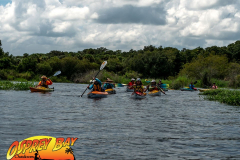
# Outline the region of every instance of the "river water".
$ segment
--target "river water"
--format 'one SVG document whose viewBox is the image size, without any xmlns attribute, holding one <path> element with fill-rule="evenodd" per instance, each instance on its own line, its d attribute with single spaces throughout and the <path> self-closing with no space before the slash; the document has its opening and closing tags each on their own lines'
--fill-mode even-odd
<svg viewBox="0 0 240 160">
<path fill-rule="evenodd" d="M 86 93 L 83 97 L 79 97 L 85 89 L 87 85 L 79 84 L 72 84 L 54 83 L 55 91 L 50 93 L 32 93 L 29 91 L 0 91 L 0 108 L 1 112 L 0 117 L 0 159 L 6 159 L 6 154 L 11 144 L 15 141 L 21 141 L 26 138 L 41 135 L 56 137 L 77 137 L 78 139 L 72 148 L 76 159 L 139 159 L 228 159 L 226 158 L 240 159 L 240 108 L 219 103 L 205 100 L 197 94 L 200 92 L 176 91 L 169 91 L 159 97 L 148 97 L 141 100 L 136 100 L 129 97 L 131 93 L 125 92 L 125 88 L 116 88 L 117 94 L 111 95 L 106 98 L 96 100 L 87 98 Z"/>
</svg>

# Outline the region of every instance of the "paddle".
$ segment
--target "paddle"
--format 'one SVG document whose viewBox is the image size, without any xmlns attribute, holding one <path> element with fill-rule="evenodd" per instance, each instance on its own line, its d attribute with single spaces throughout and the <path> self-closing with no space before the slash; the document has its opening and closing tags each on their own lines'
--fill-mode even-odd
<svg viewBox="0 0 240 160">
<path fill-rule="evenodd" d="M 60 72 L 62 71 L 57 71 L 54 75 L 48 78 L 49 79 L 52 77 L 57 76 L 62 73 Z"/>
<path fill-rule="evenodd" d="M 98 72 L 94 77 L 96 77 L 102 69 L 106 66 L 107 62 L 108 61 L 104 61 L 100 67 L 99 71 Z M 85 93 L 88 88 L 87 87 L 83 93 L 82 93 L 81 97 L 82 97 L 84 93 Z M 89 85 L 92 83 L 91 81 Z"/>
</svg>

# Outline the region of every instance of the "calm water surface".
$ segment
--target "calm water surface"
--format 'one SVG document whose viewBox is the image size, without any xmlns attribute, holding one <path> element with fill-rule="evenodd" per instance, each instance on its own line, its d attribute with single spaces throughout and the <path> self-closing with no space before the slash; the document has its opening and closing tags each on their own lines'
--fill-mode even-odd
<svg viewBox="0 0 240 160">
<path fill-rule="evenodd" d="M 43 135 L 55 137 L 77 137 L 78 139 L 72 148 L 73 148 L 76 159 L 179 159 L 240 159 L 240 108 L 214 102 L 203 100 L 198 94 L 199 92 L 168 91 L 167 95 L 163 95 L 159 97 L 148 97 L 142 100 L 135 100 L 130 98 L 131 93 L 125 92 L 125 88 L 116 88 L 117 94 L 108 96 L 107 98 L 96 100 L 87 98 L 86 93 L 83 97 L 79 97 L 85 89 L 87 85 L 77 84 L 59 84 L 54 84 L 55 92 L 45 94 L 39 93 L 30 93 L 30 91 L 0 91 L 0 159 L 6 159 L 7 150 L 14 141 L 21 141 L 26 138 L 39 135 Z"/>
</svg>

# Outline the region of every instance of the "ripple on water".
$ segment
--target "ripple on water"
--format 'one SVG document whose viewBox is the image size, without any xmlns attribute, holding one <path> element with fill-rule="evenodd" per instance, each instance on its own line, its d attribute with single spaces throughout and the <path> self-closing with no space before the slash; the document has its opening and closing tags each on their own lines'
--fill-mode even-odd
<svg viewBox="0 0 240 160">
<path fill-rule="evenodd" d="M 167 95 L 162 95 L 159 97 L 150 97 L 140 100 L 135 100 L 130 98 L 131 93 L 125 92 L 125 88 L 117 88 L 117 94 L 108 96 L 107 98 L 97 100 L 86 98 L 87 91 L 83 97 L 80 96 L 86 88 L 86 85 L 76 84 L 64 84 L 59 83 L 54 84 L 55 92 L 45 94 L 37 93 L 31 93 L 28 91 L 0 91 L 1 112 L 0 117 L 0 133 L 1 137 L 0 150 L 0 157 L 5 156 L 9 146 L 16 140 L 20 141 L 26 138 L 39 135 L 44 135 L 58 137 L 77 137 L 79 138 L 73 147 L 76 159 L 215 159 L 240 158 L 240 137 L 239 133 L 240 119 L 240 112 L 239 108 L 205 100 L 198 96 L 198 92 L 167 91 Z"/>
</svg>

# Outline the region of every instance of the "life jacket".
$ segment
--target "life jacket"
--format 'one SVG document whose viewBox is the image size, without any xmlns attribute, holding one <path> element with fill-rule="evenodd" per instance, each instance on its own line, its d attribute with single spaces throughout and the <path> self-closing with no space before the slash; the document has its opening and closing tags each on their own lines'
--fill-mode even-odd
<svg viewBox="0 0 240 160">
<path fill-rule="evenodd" d="M 217 89 L 219 87 L 215 86 L 212 86 L 212 89 Z"/>
<path fill-rule="evenodd" d="M 149 91 L 158 90 L 159 90 L 157 86 L 158 85 L 152 85 L 149 87 Z"/>
<path fill-rule="evenodd" d="M 134 83 L 130 82 L 129 81 L 128 86 L 133 86 Z"/>
<path fill-rule="evenodd" d="M 106 89 L 112 89 L 112 88 L 111 84 L 107 83 L 105 83 L 106 87 Z"/>
<path fill-rule="evenodd" d="M 41 81 L 40 86 L 47 88 L 48 88 L 47 81 Z"/>
<path fill-rule="evenodd" d="M 190 89 L 194 89 L 195 86 L 191 84 L 189 86 Z"/>
<path fill-rule="evenodd" d="M 134 87 L 134 92 L 139 92 L 143 93 L 143 90 L 142 85 L 137 85 L 135 86 Z"/>
<path fill-rule="evenodd" d="M 100 91 L 101 93 L 102 89 L 101 87 L 98 83 L 97 85 L 95 84 L 94 84 L 93 89 L 93 91 Z"/>
</svg>

